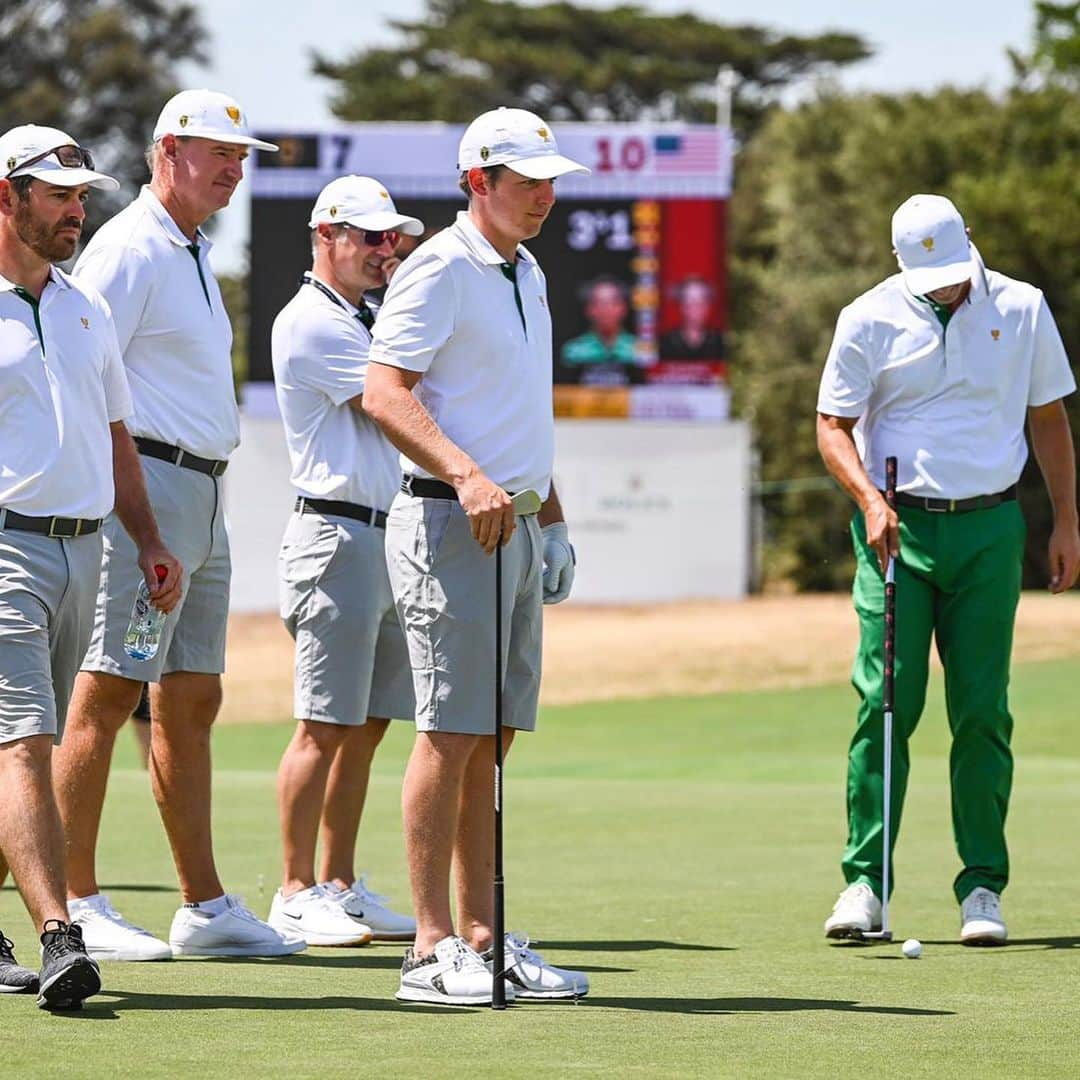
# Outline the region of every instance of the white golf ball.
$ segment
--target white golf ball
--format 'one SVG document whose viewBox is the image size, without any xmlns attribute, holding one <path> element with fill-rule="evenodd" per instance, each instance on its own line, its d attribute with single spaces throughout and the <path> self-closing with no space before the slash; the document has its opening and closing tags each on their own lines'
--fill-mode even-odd
<svg viewBox="0 0 1080 1080">
<path fill-rule="evenodd" d="M 902 951 L 904 957 L 910 959 L 916 959 L 920 957 L 922 953 L 922 945 L 920 941 L 916 939 L 909 939 L 903 942 Z"/>
</svg>

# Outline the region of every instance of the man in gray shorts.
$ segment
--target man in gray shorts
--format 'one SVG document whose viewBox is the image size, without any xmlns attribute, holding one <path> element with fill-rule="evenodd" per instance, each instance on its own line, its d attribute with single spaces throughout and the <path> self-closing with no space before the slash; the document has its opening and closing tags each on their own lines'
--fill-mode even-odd
<svg viewBox="0 0 1080 1080">
<path fill-rule="evenodd" d="M 467 1005 L 490 1003 L 492 950 L 504 949 L 509 995 L 541 999 L 580 996 L 589 989 L 585 975 L 552 967 L 513 935 L 494 943 L 492 874 L 495 647 L 495 548 L 502 544 L 503 742 L 508 747 L 515 731 L 535 728 L 540 673 L 543 602 L 565 600 L 573 579 L 572 551 L 552 480 L 553 450 L 551 325 L 543 273 L 520 241 L 537 235 L 554 202 L 554 177 L 585 168 L 559 154 L 553 134 L 541 118 L 523 110 L 501 109 L 483 114 L 467 128 L 459 149 L 460 183 L 470 205 L 450 227 L 417 249 L 396 272 L 375 330 L 363 405 L 402 452 L 405 480 L 387 521 L 387 556 L 393 590 L 409 644 L 417 702 L 417 738 L 405 777 L 403 814 L 417 928 L 415 947 L 405 955 L 399 999 Z M 539 514 L 515 520 L 510 494 L 531 488 L 545 500 Z M 449 878 L 455 868 L 458 936 L 451 916 Z"/>
<path fill-rule="evenodd" d="M 182 568 L 163 545 L 146 494 L 138 457 L 124 422 L 133 408 L 109 310 L 100 296 L 52 265 L 72 257 L 85 219 L 84 201 L 92 187 L 116 190 L 117 181 L 94 170 L 91 155 L 61 130 L 24 124 L 0 136 L 0 448 L 5 473 L 0 480 L 0 882 L 10 868 L 35 926 L 41 930 L 42 966 L 40 976 L 16 964 L 12 943 L 0 932 L 0 992 L 38 991 L 42 1008 L 75 1008 L 101 988 L 99 968 L 86 952 L 79 926 L 70 924 L 65 899 L 62 832 L 51 782 L 52 745 L 60 740 L 67 701 L 90 634 L 101 555 L 101 519 L 113 508 L 132 538 L 132 571 L 148 583 L 155 605 L 167 611 L 179 602 Z M 166 568 L 159 585 L 154 568 Z"/>
<path fill-rule="evenodd" d="M 424 227 L 418 219 L 399 214 L 385 188 L 370 177 L 344 176 L 327 185 L 316 200 L 310 220 L 313 266 L 299 290 L 275 320 L 272 335 L 273 372 L 298 496 L 280 551 L 281 615 L 295 642 L 295 732 L 278 769 L 278 795 L 284 854 L 284 876 L 267 919 L 272 927 L 300 932 L 309 945 L 358 945 L 372 939 L 412 939 L 415 920 L 392 911 L 354 872 L 355 847 L 372 758 L 392 717 L 412 718 L 414 705 L 408 653 L 388 580 L 384 547 L 386 513 L 401 482 L 396 452 L 375 423 L 362 412 L 362 400 L 374 314 L 363 293 L 386 284 L 385 264 L 392 259 L 399 232 L 420 236 Z M 320 874 L 315 875 L 315 847 L 322 818 Z"/>
<path fill-rule="evenodd" d="M 130 545 L 113 518 L 107 521 L 94 633 L 76 685 L 68 721 L 69 737 L 57 757 L 56 790 L 66 834 L 70 917 L 81 924 L 91 955 L 110 960 L 165 959 L 173 955 L 282 955 L 305 947 L 298 934 L 284 939 L 223 889 L 212 850 L 210 732 L 220 704 L 231 562 L 221 502 L 221 476 L 240 435 L 231 364 L 232 330 L 207 255 L 210 245 L 199 226 L 230 201 L 250 148 L 277 149 L 252 138 L 239 105 L 224 94 L 199 89 L 174 95 L 161 112 L 148 158 L 153 177 L 134 202 L 99 229 L 78 262 L 77 277 L 101 290 L 112 310 L 135 406 L 131 427 L 142 458 L 150 497 L 163 534 L 187 568 L 186 588 L 176 613 L 166 621 L 156 657 L 142 662 L 128 656 L 121 645 L 135 590 Z M 115 733 L 135 708 L 143 682 L 152 683 L 151 781 L 177 867 L 182 899 L 166 943 L 126 921 L 99 891 L 94 858 Z"/>
</svg>

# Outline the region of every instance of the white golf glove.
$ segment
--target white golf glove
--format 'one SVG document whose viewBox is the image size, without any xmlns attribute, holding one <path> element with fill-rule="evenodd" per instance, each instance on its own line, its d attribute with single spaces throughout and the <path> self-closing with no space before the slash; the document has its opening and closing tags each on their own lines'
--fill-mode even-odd
<svg viewBox="0 0 1080 1080">
<path fill-rule="evenodd" d="M 567 598 L 571 590 L 575 573 L 575 552 L 569 541 L 567 525 L 561 521 L 542 527 L 543 553 L 543 604 L 559 603 Z"/>
</svg>

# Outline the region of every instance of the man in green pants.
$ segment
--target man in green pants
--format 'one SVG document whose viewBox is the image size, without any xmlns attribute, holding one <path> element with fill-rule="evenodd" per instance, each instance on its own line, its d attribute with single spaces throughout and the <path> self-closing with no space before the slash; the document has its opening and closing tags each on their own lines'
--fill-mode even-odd
<svg viewBox="0 0 1080 1080">
<path fill-rule="evenodd" d="M 896 656 L 891 811 L 895 844 L 909 769 L 908 742 L 923 709 L 932 634 L 945 670 L 947 712 L 952 736 L 950 763 L 954 835 L 963 868 L 954 882 L 964 944 L 997 944 L 1008 936 L 999 901 L 1009 875 L 1004 830 L 1012 777 L 1007 689 L 1014 618 L 1020 590 L 1025 524 L 1016 499 L 1016 484 L 1027 457 L 1025 418 L 1055 514 L 1049 550 L 1051 592 L 1062 593 L 1075 583 L 1080 565 L 1074 450 L 1062 398 L 1076 389 L 1061 339 L 1041 291 L 985 268 L 953 203 L 938 195 L 914 195 L 892 217 L 892 239 L 900 270 L 842 310 L 821 382 L 817 406 L 817 443 L 827 467 L 858 505 L 852 528 L 857 565 L 853 594 L 860 625 L 860 642 L 852 680 L 861 700 L 849 757 L 847 792 L 849 836 L 841 865 L 847 884 L 824 927 L 828 937 L 853 937 L 880 928 L 882 876 L 884 569 L 890 554 L 896 556 Z M 885 457 L 898 457 L 898 514 L 889 509 L 883 495 Z"/>
</svg>

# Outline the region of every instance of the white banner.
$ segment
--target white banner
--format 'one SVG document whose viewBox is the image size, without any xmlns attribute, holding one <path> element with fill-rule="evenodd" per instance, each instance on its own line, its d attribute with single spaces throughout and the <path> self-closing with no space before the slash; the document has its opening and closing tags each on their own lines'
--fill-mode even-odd
<svg viewBox="0 0 1080 1080">
<path fill-rule="evenodd" d="M 750 569 L 749 469 L 751 452 L 749 426 L 739 421 L 709 426 L 648 421 L 574 421 L 556 421 L 556 481 L 579 561 L 572 602 L 613 604 L 654 602 L 694 598 L 736 598 L 745 595 Z M 277 609 L 277 550 L 295 498 L 289 479 L 289 461 L 271 384 L 249 384 L 245 387 L 241 443 L 225 476 L 225 501 L 233 558 L 231 605 L 234 612 L 269 612 Z"/>
<path fill-rule="evenodd" d="M 281 155 L 256 154 L 252 172 L 253 197 L 314 197 L 329 180 L 348 173 L 377 176 L 398 197 L 453 197 L 459 194 L 456 155 L 464 125 L 425 123 L 357 123 L 330 131 L 266 130 L 258 134 L 282 145 Z M 559 193 L 590 198 L 726 198 L 731 194 L 731 131 L 714 125 L 561 123 L 554 126 L 560 152 L 591 168 L 592 175 L 570 174 L 558 180 Z"/>
</svg>

